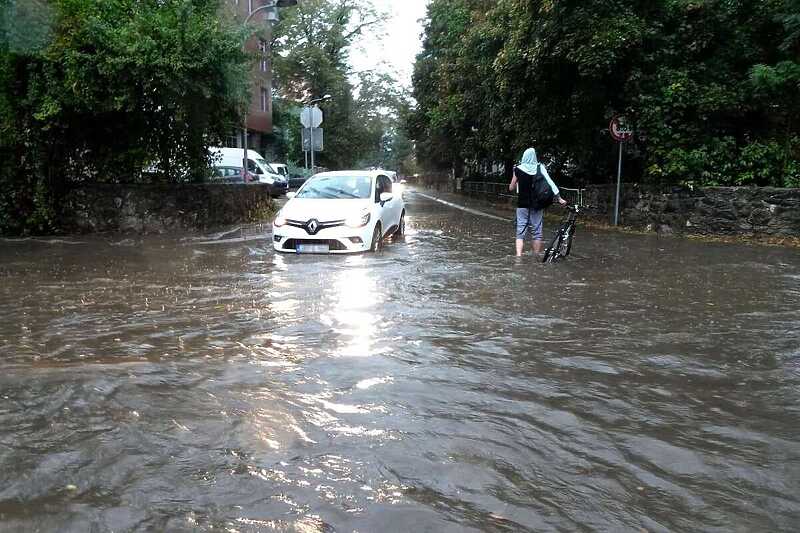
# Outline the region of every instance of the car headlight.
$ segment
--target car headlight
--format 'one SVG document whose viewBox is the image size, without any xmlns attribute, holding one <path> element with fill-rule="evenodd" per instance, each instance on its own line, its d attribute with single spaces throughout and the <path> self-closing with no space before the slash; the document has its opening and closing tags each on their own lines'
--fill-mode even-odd
<svg viewBox="0 0 800 533">
<path fill-rule="evenodd" d="M 277 227 L 281 227 L 285 225 L 286 224 L 286 220 L 284 216 L 279 212 L 274 221 L 274 226 Z"/>
<path fill-rule="evenodd" d="M 371 215 L 369 211 L 365 211 L 357 215 L 349 217 L 345 221 L 345 225 L 352 228 L 358 228 L 366 226 L 370 222 Z"/>
</svg>

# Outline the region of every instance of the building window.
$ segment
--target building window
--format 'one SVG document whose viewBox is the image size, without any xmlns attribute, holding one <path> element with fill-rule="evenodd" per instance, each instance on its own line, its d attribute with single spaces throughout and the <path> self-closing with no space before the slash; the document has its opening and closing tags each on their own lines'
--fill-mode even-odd
<svg viewBox="0 0 800 533">
<path fill-rule="evenodd" d="M 262 113 L 267 111 L 268 101 L 268 93 L 267 89 L 262 87 L 261 90 L 261 109 Z"/>
<path fill-rule="evenodd" d="M 260 64 L 261 72 L 267 72 L 268 65 L 267 64 L 267 53 L 268 43 L 263 40 L 259 40 L 259 49 L 261 56 Z"/>
</svg>

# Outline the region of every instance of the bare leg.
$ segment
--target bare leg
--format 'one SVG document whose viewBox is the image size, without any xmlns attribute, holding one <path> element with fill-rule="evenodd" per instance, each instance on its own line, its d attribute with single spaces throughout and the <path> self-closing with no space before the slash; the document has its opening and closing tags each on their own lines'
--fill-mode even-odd
<svg viewBox="0 0 800 533">
<path fill-rule="evenodd" d="M 516 239 L 516 254 L 518 257 L 522 256 L 524 243 L 523 239 Z"/>
<path fill-rule="evenodd" d="M 542 253 L 543 247 L 543 241 L 541 240 L 534 240 L 533 243 L 533 250 L 535 254 L 538 254 Z"/>
</svg>

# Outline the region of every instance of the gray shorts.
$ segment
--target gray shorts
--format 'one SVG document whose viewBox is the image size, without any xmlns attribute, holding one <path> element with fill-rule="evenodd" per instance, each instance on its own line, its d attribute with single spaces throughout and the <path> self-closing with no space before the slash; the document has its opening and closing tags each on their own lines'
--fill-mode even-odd
<svg viewBox="0 0 800 533">
<path fill-rule="evenodd" d="M 543 240 L 542 228 L 543 210 L 539 210 L 526 208 L 517 208 L 516 213 L 516 238 L 524 240 L 529 230 L 533 235 L 533 240 Z"/>
</svg>

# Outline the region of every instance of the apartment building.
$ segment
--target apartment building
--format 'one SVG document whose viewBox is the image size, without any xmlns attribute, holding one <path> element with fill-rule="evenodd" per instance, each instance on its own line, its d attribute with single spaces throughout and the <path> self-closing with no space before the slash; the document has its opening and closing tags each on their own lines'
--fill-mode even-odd
<svg viewBox="0 0 800 533">
<path fill-rule="evenodd" d="M 271 27 L 270 23 L 266 20 L 267 10 L 263 10 L 254 14 L 250 20 L 250 24 L 260 24 L 263 28 L 260 36 L 252 36 L 245 45 L 246 50 L 258 56 L 258 60 L 251 71 L 250 76 L 251 97 L 247 115 L 248 148 L 263 154 L 267 143 L 267 137 L 273 132 L 272 115 L 272 75 L 269 42 Z M 262 6 L 275 4 L 275 0 L 226 0 L 239 20 L 244 22 L 250 14 Z M 243 148 L 243 128 L 231 133 L 226 143 L 230 147 Z"/>
</svg>

